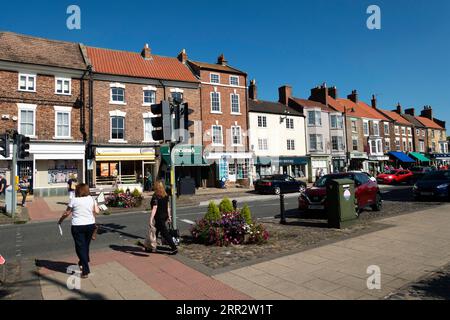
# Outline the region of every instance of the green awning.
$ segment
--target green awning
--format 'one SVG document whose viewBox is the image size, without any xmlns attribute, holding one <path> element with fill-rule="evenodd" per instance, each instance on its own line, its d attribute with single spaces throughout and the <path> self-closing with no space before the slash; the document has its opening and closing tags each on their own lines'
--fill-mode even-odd
<svg viewBox="0 0 450 320">
<path fill-rule="evenodd" d="M 413 157 L 422 162 L 430 162 L 431 160 L 427 158 L 427 157 L 420 153 L 416 152 L 410 152 L 409 155 Z"/>
<path fill-rule="evenodd" d="M 204 159 L 202 150 L 202 146 L 190 145 L 178 145 L 173 149 L 173 154 L 175 161 L 175 166 L 180 167 L 184 166 L 188 167 L 197 166 L 210 166 Z M 171 164 L 171 157 L 170 152 L 168 146 L 161 146 L 161 152 L 162 158 L 165 163 L 169 165 Z"/>
</svg>

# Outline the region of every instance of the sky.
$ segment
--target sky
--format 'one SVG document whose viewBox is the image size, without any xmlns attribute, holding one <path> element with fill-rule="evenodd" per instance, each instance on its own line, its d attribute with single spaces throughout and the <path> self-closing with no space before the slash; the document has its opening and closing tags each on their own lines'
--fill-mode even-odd
<svg viewBox="0 0 450 320">
<path fill-rule="evenodd" d="M 10 31 L 53 39 L 79 42 L 93 46 L 140 52 L 145 43 L 149 43 L 154 54 L 175 56 L 185 47 L 190 59 L 214 63 L 222 52 L 231 65 L 248 73 L 250 79 L 256 79 L 259 99 L 278 100 L 278 87 L 286 84 L 291 85 L 295 97 L 308 98 L 311 88 L 326 82 L 328 86 L 338 86 L 339 96 L 345 97 L 354 89 L 358 90 L 361 99 L 369 103 L 372 94 L 376 94 L 380 108 L 393 109 L 400 102 L 404 108 L 415 107 L 418 111 L 425 105 L 432 105 L 436 117 L 450 123 L 450 1 L 446 0 L 274 0 L 223 0 L 219 1 L 197 0 L 135 0 L 122 1 L 90 0 L 24 1 L 4 1 L 0 7 L 0 30 Z M 66 25 L 67 9 L 71 5 L 78 5 L 81 10 L 81 30 L 69 30 Z M 369 5 L 378 5 L 381 10 L 381 30 L 368 30 L 366 22 L 370 15 L 366 12 Z"/>
</svg>

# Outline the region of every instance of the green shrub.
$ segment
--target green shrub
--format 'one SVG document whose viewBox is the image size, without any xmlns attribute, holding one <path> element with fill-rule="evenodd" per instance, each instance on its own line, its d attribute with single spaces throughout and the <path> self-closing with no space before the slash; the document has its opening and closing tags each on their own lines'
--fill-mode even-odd
<svg viewBox="0 0 450 320">
<path fill-rule="evenodd" d="M 116 189 L 114 192 L 114 194 L 118 195 L 119 194 L 123 194 L 126 192 L 122 189 Z"/>
<path fill-rule="evenodd" d="M 234 211 L 234 209 L 231 200 L 228 198 L 224 198 L 220 204 L 219 207 L 220 212 L 223 213 L 230 213 Z"/>
<path fill-rule="evenodd" d="M 251 212 L 249 207 L 246 203 L 240 213 L 241 217 L 246 221 L 246 223 L 250 225 L 253 222 Z"/>
<path fill-rule="evenodd" d="M 142 195 L 139 191 L 138 189 L 134 189 L 132 193 L 132 196 L 135 198 L 141 198 L 142 196 Z"/>
<path fill-rule="evenodd" d="M 211 201 L 208 207 L 208 210 L 204 218 L 205 220 L 210 221 L 217 221 L 221 219 L 221 214 L 219 208 L 216 204 L 215 202 Z"/>
</svg>

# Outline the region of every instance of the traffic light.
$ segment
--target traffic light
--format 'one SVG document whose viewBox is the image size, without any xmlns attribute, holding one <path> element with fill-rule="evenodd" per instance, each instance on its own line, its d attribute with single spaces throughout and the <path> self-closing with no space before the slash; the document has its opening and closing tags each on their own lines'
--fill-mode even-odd
<svg viewBox="0 0 450 320">
<path fill-rule="evenodd" d="M 10 154 L 10 149 L 9 136 L 8 134 L 4 134 L 0 136 L 0 148 L 3 150 L 0 150 L 0 155 L 4 157 L 5 158 L 9 158 Z"/>
<path fill-rule="evenodd" d="M 16 139 L 17 144 L 18 156 L 19 159 L 25 159 L 29 157 L 30 155 L 29 151 L 30 145 L 29 146 L 30 140 L 30 138 L 20 134 L 18 135 L 17 136 L 17 141 Z"/>
<path fill-rule="evenodd" d="M 155 141 L 172 142 L 172 115 L 170 103 L 166 101 L 162 101 L 161 103 L 152 106 L 152 112 L 156 117 L 151 118 L 152 128 L 153 126 L 152 136 Z"/>
<path fill-rule="evenodd" d="M 180 142 L 188 142 L 190 137 L 189 130 L 189 129 L 194 123 L 195 122 L 189 120 L 190 114 L 192 114 L 193 110 L 188 108 L 189 107 L 188 103 L 181 103 L 179 107 L 179 114 L 180 114 L 179 118 Z"/>
</svg>

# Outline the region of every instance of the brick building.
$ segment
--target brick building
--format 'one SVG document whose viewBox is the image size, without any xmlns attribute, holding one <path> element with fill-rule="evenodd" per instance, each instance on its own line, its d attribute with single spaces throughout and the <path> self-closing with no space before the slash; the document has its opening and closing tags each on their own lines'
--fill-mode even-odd
<svg viewBox="0 0 450 320">
<path fill-rule="evenodd" d="M 193 73 L 201 83 L 200 87 L 201 107 L 201 115 L 203 130 L 203 142 L 205 158 L 211 165 L 211 172 L 206 177 L 208 186 L 216 186 L 220 180 L 247 185 L 252 181 L 251 170 L 253 164 L 252 155 L 249 151 L 248 138 L 248 108 L 247 85 L 247 74 L 230 66 L 222 54 L 216 64 L 207 63 L 188 60 L 187 62 Z"/>
<path fill-rule="evenodd" d="M 83 181 L 85 169 L 85 147 L 87 122 L 85 108 L 84 93 L 87 89 L 82 79 L 87 73 L 87 67 L 78 44 L 44 39 L 7 32 L 0 32 L 0 108 L 1 112 L 0 129 L 2 133 L 9 129 L 14 129 L 31 138 L 30 158 L 18 161 L 18 176 L 27 176 L 31 179 L 34 194 L 39 196 L 67 194 L 66 182 L 72 175 L 77 175 L 79 180 Z M 10 179 L 11 159 L 0 159 L 0 172 Z"/>
<path fill-rule="evenodd" d="M 150 46 L 146 45 L 141 53 L 105 49 L 81 46 L 85 55 L 86 60 L 92 66 L 93 76 L 93 115 L 94 123 L 88 147 L 92 156 L 92 183 L 96 185 L 110 185 L 118 181 L 119 187 L 140 189 L 144 182 L 144 177 L 150 172 L 153 177 L 160 176 L 167 178 L 167 164 L 164 160 L 163 155 L 159 154 L 160 148 L 159 142 L 153 140 L 151 118 L 155 116 L 151 112 L 152 105 L 178 97 L 189 103 L 189 107 L 194 111 L 189 117 L 194 123 L 192 131 L 199 127 L 201 133 L 199 82 L 182 59 L 183 53 L 177 58 L 159 56 L 152 53 Z M 197 180 L 200 185 L 200 177 L 198 173 Z"/>
</svg>

